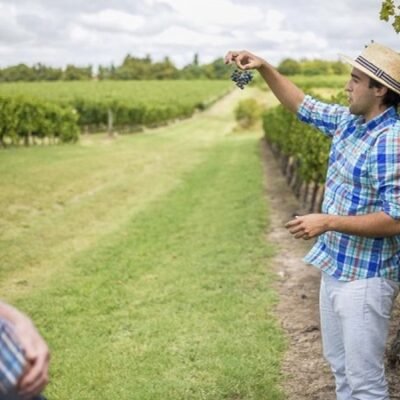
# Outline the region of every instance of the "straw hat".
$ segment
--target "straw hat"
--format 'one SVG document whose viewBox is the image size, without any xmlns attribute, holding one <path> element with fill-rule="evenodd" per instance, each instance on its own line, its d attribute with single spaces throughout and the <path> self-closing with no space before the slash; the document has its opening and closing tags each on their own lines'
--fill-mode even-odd
<svg viewBox="0 0 400 400">
<path fill-rule="evenodd" d="M 346 62 L 352 65 L 352 66 L 366 74 L 388 88 L 399 94 L 400 94 L 400 54 L 382 45 L 376 43 L 372 43 L 367 46 L 359 56 L 354 60 L 344 55 L 340 55 Z"/>
</svg>

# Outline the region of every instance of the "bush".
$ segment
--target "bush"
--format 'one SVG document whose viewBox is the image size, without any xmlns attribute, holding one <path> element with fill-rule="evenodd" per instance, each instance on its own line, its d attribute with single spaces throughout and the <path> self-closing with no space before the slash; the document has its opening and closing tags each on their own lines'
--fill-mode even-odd
<svg viewBox="0 0 400 400">
<path fill-rule="evenodd" d="M 299 62 L 295 60 L 288 58 L 281 62 L 277 68 L 280 73 L 284 75 L 293 75 L 300 74 L 301 72 L 301 66 Z"/>
<path fill-rule="evenodd" d="M 235 117 L 241 127 L 248 128 L 254 125 L 260 119 L 263 112 L 263 106 L 254 99 L 246 99 L 241 101 L 240 101 L 235 110 Z"/>
</svg>

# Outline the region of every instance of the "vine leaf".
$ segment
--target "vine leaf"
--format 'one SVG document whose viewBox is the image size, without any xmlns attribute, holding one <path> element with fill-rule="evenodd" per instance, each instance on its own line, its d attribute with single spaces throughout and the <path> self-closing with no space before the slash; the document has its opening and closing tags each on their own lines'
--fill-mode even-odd
<svg viewBox="0 0 400 400">
<path fill-rule="evenodd" d="M 393 19 L 392 25 L 396 33 L 400 33 L 400 5 L 396 5 L 394 0 L 384 0 L 382 3 L 380 13 L 380 19 L 387 22 L 391 21 Z"/>
</svg>

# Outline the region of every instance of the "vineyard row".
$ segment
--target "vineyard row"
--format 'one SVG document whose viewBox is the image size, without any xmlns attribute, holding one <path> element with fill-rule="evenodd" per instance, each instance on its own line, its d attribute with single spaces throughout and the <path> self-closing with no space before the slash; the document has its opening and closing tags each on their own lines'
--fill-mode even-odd
<svg viewBox="0 0 400 400">
<path fill-rule="evenodd" d="M 96 86 L 96 83 L 74 84 L 43 84 L 3 85 L 0 94 L 0 146 L 28 144 L 40 142 L 53 143 L 78 141 L 80 132 L 89 128 L 96 130 L 112 129 L 132 130 L 142 126 L 153 126 L 177 119 L 190 117 L 197 110 L 206 108 L 229 90 L 226 82 L 212 82 L 195 84 L 191 82 L 180 83 L 175 85 L 170 82 L 156 85 L 151 82 L 143 84 L 135 83 L 133 87 L 128 83 L 124 86 L 106 83 Z"/>
<path fill-rule="evenodd" d="M 330 144 L 330 139 L 319 132 L 314 128 L 307 125 L 299 121 L 296 115 L 284 109 L 281 105 L 270 109 L 263 115 L 263 126 L 266 140 L 275 156 L 279 161 L 282 171 L 286 177 L 287 181 L 297 198 L 302 198 L 303 206 L 311 212 L 321 210 L 324 186 L 328 163 Z M 343 93 L 331 99 L 332 103 L 344 103 L 344 98 Z"/>
</svg>

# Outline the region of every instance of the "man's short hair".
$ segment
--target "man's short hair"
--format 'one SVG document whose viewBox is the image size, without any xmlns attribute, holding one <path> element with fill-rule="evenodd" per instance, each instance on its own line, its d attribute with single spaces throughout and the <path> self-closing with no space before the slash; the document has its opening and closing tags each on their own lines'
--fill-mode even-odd
<svg viewBox="0 0 400 400">
<path fill-rule="evenodd" d="M 382 100 L 382 104 L 388 107 L 395 106 L 393 107 L 398 108 L 400 103 L 400 95 L 388 88 L 387 87 L 388 90 Z M 374 79 L 370 77 L 369 88 L 375 88 L 373 87 L 380 88 L 384 87 L 386 86 L 382 84 Z"/>
</svg>

